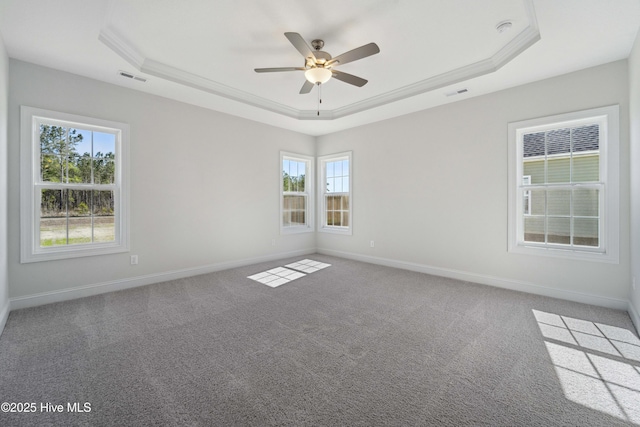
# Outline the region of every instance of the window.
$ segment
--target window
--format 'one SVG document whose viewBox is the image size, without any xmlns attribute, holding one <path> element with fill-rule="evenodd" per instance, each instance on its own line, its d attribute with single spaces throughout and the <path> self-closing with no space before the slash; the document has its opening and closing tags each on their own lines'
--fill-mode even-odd
<svg viewBox="0 0 640 427">
<path fill-rule="evenodd" d="M 322 220 L 318 231 L 348 234 L 352 234 L 352 206 L 353 202 L 352 197 L 351 179 L 352 171 L 352 152 L 347 152 L 334 155 L 320 157 L 318 160 L 321 176 L 319 188 L 319 192 L 321 199 L 321 212 Z"/>
<path fill-rule="evenodd" d="M 281 169 L 282 173 L 281 182 L 281 233 L 312 232 L 313 228 L 312 214 L 313 210 L 313 173 L 312 166 L 313 160 L 311 157 L 295 154 L 281 152 Z"/>
<path fill-rule="evenodd" d="M 618 262 L 618 202 L 619 198 L 618 181 L 618 107 L 614 106 L 509 124 L 510 145 L 509 216 L 509 250 L 513 252 L 560 256 Z"/>
<path fill-rule="evenodd" d="M 21 114 L 21 263 L 96 255 L 128 251 L 126 166 L 127 154 L 128 126 L 124 124 L 22 106 Z"/>
</svg>

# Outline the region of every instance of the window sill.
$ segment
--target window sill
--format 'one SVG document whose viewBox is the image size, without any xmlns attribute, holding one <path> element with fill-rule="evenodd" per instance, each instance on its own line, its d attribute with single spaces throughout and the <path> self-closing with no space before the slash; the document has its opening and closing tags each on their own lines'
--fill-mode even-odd
<svg viewBox="0 0 640 427">
<path fill-rule="evenodd" d="M 327 227 L 326 227 L 320 227 L 318 231 L 320 232 L 332 234 L 351 235 L 352 235 L 352 229 L 350 228 Z"/>
<path fill-rule="evenodd" d="M 555 248 L 549 248 L 530 246 L 519 244 L 510 247 L 508 251 L 510 253 L 525 255 L 542 256 L 556 258 L 569 259 L 592 262 L 601 262 L 615 264 L 619 264 L 619 255 L 607 252 L 595 252 Z"/>
<path fill-rule="evenodd" d="M 313 227 L 309 226 L 301 226 L 299 227 L 295 227 L 281 228 L 280 233 L 281 235 L 296 234 L 307 233 L 312 232 L 314 231 Z"/>
<path fill-rule="evenodd" d="M 129 252 L 128 246 L 116 244 L 106 244 L 93 247 L 82 246 L 72 247 L 61 247 L 54 250 L 41 250 L 31 253 L 22 253 L 20 263 L 26 263 L 70 259 L 91 256 L 95 256 Z"/>
</svg>

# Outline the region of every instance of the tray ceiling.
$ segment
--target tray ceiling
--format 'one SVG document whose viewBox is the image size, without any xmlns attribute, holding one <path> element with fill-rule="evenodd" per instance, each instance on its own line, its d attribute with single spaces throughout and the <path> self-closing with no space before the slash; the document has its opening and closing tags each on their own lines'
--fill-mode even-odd
<svg viewBox="0 0 640 427">
<path fill-rule="evenodd" d="M 313 135 L 318 135 L 387 118 L 628 57 L 640 23 L 640 2 L 636 0 L 562 0 L 454 0 L 442 1 L 362 0 L 358 1 L 242 0 L 142 0 L 132 1 L 40 0 L 0 1 L 0 30 L 11 57 L 221 111 Z M 303 58 L 284 36 L 286 31 L 299 32 L 308 43 L 317 38 L 325 40 L 324 50 L 334 56 L 373 41 L 382 50 L 379 54 L 341 66 L 339 70 L 370 80 L 362 89 L 333 79 L 322 85 L 322 107 L 317 117 L 317 88 L 307 95 L 297 94 L 305 80 L 303 71 L 257 74 L 252 69 L 262 67 L 303 67 Z M 504 20 L 512 23 L 510 30 L 500 33 L 495 27 Z M 120 70 L 141 77 L 147 82 L 121 77 Z"/>
</svg>

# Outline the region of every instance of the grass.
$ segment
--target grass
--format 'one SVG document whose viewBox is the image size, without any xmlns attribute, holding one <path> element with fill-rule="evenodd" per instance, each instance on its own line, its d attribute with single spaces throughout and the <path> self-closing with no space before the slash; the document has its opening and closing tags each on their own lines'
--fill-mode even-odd
<svg viewBox="0 0 640 427">
<path fill-rule="evenodd" d="M 77 244 L 87 243 L 91 243 L 91 239 L 86 237 L 79 238 L 69 238 L 67 243 L 67 238 L 61 238 L 41 239 L 40 246 L 43 247 L 59 246 Z"/>
<path fill-rule="evenodd" d="M 93 231 L 91 225 L 92 221 L 90 217 L 84 217 L 80 218 L 70 218 L 68 222 L 66 218 L 50 218 L 42 219 L 40 225 L 40 247 L 68 246 L 69 245 L 88 244 L 92 243 L 92 230 L 93 232 L 93 243 L 105 243 L 115 241 L 115 225 L 113 217 L 95 217 L 93 223 Z"/>
</svg>

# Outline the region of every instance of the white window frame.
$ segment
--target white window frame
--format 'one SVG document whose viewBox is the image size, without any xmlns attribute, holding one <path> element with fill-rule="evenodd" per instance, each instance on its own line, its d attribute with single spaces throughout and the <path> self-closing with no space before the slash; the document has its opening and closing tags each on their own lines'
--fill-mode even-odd
<svg viewBox="0 0 640 427">
<path fill-rule="evenodd" d="M 353 234 L 353 193 L 352 189 L 353 185 L 353 168 L 352 151 L 345 152 L 327 155 L 318 157 L 318 168 L 320 176 L 318 183 L 319 207 L 319 220 L 318 231 L 320 232 L 349 235 Z M 349 217 L 348 226 L 331 226 L 327 225 L 326 210 L 326 196 L 328 195 L 326 187 L 326 167 L 327 163 L 339 160 L 348 160 L 349 164 Z M 343 194 L 341 193 L 330 193 L 333 194 Z"/>
<path fill-rule="evenodd" d="M 315 185 L 314 178 L 315 174 L 314 169 L 314 158 L 309 156 L 290 152 L 280 151 L 279 186 L 279 212 L 280 234 L 290 234 L 312 232 L 314 231 L 314 220 L 315 196 L 314 191 Z M 297 226 L 289 226 L 285 227 L 283 223 L 284 209 L 284 198 L 285 194 L 283 186 L 283 168 L 284 160 L 291 160 L 299 162 L 303 162 L 306 164 L 305 183 L 305 192 L 286 193 L 306 196 L 307 201 L 305 214 L 306 224 Z"/>
<path fill-rule="evenodd" d="M 125 252 L 129 252 L 129 126 L 124 123 L 81 116 L 25 106 L 21 106 L 21 177 L 20 198 L 21 220 L 20 230 L 21 250 L 20 262 L 25 263 L 65 259 Z M 40 135 L 39 124 L 43 121 L 50 123 L 58 122 L 64 126 L 73 126 L 93 131 L 112 133 L 116 135 L 115 158 L 116 165 L 113 185 L 104 185 L 105 189 L 114 191 L 115 241 L 46 247 L 40 247 L 40 204 L 41 190 L 42 186 L 51 187 L 41 181 L 40 167 Z M 95 184 L 60 184 L 59 188 L 92 189 L 101 187 Z"/>
<path fill-rule="evenodd" d="M 508 151 L 508 252 L 518 254 L 535 255 L 614 263 L 619 263 L 619 128 L 619 107 L 616 105 L 510 123 L 508 127 L 509 142 Z M 600 194 L 599 248 L 557 246 L 548 244 L 544 246 L 524 241 L 524 216 L 522 198 L 524 192 L 528 191 L 523 184 L 523 136 L 528 133 L 545 131 L 565 127 L 598 123 L 600 127 L 600 142 L 599 153 L 600 183 L 602 190 Z"/>
<path fill-rule="evenodd" d="M 532 199 L 530 190 L 525 190 L 524 193 L 524 199 L 528 201 L 527 205 L 527 209 L 523 208 L 523 212 L 524 216 L 531 215 L 531 205 Z M 531 175 L 523 175 L 522 184 L 525 185 L 530 185 L 531 183 Z"/>
</svg>

